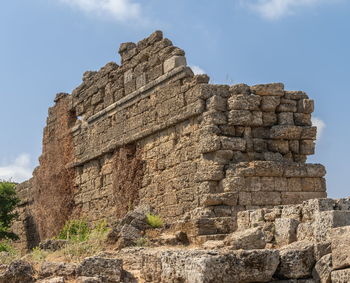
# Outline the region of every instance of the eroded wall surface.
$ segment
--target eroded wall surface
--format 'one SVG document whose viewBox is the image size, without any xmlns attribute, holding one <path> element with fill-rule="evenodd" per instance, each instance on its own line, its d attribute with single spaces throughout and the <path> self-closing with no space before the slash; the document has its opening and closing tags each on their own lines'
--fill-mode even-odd
<svg viewBox="0 0 350 283">
<path fill-rule="evenodd" d="M 243 84 L 233 86 L 208 84 L 209 78 L 205 75 L 195 76 L 186 63 L 184 51 L 172 45 L 171 41 L 163 37 L 161 32 L 155 32 L 149 37 L 137 43 L 125 43 L 120 46 L 121 66 L 111 62 L 97 72 L 86 72 L 81 85 L 70 94 L 58 94 L 54 108 L 50 109 L 47 127 L 44 132 L 43 153 L 33 178 L 26 186 L 25 192 L 31 196 L 31 203 L 22 202 L 21 211 L 21 221 L 16 224 L 16 230 L 26 240 L 23 224 L 24 212 L 31 217 L 38 236 L 35 240 L 51 237 L 59 230 L 68 218 L 84 218 L 91 222 L 107 219 L 111 223 L 139 204 L 150 204 L 166 222 L 194 236 L 224 234 L 236 229 L 236 216 L 238 211 L 282 204 L 299 203 L 309 198 L 326 197 L 325 170 L 322 165 L 304 163 L 308 155 L 313 154 L 316 128 L 311 125 L 311 115 L 314 107 L 313 103 L 304 92 L 285 91 L 283 84 L 258 85 L 250 87 Z"/>
</svg>

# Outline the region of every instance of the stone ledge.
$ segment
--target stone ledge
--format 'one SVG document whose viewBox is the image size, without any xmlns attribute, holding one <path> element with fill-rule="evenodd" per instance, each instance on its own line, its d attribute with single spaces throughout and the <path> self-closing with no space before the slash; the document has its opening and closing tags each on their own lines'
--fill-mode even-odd
<svg viewBox="0 0 350 283">
<path fill-rule="evenodd" d="M 121 99 L 110 105 L 104 109 L 90 117 L 85 121 L 89 124 L 95 123 L 95 121 L 108 114 L 114 110 L 118 107 L 121 107 L 130 102 L 133 104 L 138 101 L 136 98 L 143 98 L 149 95 L 149 91 L 157 86 L 179 74 L 178 79 L 184 78 L 187 74 L 188 66 L 180 66 L 176 68 L 163 75 L 151 82 L 135 91 L 127 95 Z M 76 126 L 71 129 L 73 133 L 77 131 L 81 128 L 81 124 Z M 127 105 L 130 106 L 130 104 Z"/>
<path fill-rule="evenodd" d="M 93 154 L 84 159 L 78 161 L 72 164 L 68 164 L 67 168 L 77 167 L 87 162 L 95 159 L 107 153 L 112 152 L 116 148 L 143 138 L 182 122 L 200 114 L 205 110 L 204 102 L 200 101 L 187 105 L 187 111 L 171 118 L 157 125 L 155 125 L 140 132 L 131 136 L 123 135 L 119 140 L 111 142 L 98 153 Z"/>
</svg>

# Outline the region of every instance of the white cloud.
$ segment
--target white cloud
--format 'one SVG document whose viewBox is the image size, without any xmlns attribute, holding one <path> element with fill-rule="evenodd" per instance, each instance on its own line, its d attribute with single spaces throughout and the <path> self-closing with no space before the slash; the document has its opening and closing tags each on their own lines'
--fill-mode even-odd
<svg viewBox="0 0 350 283">
<path fill-rule="evenodd" d="M 31 166 L 30 156 L 27 154 L 20 154 L 14 161 L 7 165 L 1 166 L 0 167 L 0 180 L 11 180 L 17 182 L 21 182 L 26 180 L 32 177 L 32 172 L 33 170 Z"/>
<path fill-rule="evenodd" d="M 195 75 L 203 74 L 207 73 L 205 71 L 198 66 L 190 66 L 190 67 Z"/>
<path fill-rule="evenodd" d="M 134 20 L 140 19 L 141 15 L 141 4 L 136 3 L 132 0 L 55 0 L 79 9 L 87 13 L 96 15 L 105 16 L 109 16 L 119 21 L 123 21 Z"/>
<path fill-rule="evenodd" d="M 325 122 L 319 118 L 315 117 L 313 117 L 312 120 L 312 125 L 317 127 L 317 139 L 319 140 L 321 137 L 326 126 Z"/>
<path fill-rule="evenodd" d="M 258 13 L 264 18 L 271 20 L 276 20 L 284 16 L 293 14 L 298 8 L 311 7 L 323 3 L 327 2 L 332 3 L 338 0 L 241 0 L 241 3 L 246 6 L 247 6 L 254 11 Z"/>
</svg>

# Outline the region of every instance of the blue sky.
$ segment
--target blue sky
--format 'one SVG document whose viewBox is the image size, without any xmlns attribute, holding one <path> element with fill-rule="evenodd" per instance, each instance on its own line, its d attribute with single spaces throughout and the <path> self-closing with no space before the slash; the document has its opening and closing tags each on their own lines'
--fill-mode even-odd
<svg viewBox="0 0 350 283">
<path fill-rule="evenodd" d="M 175 1 L 161 0 L 11 0 L 0 3 L 0 99 L 1 103 L 0 120 L 0 178 L 12 178 L 19 181 L 29 177 L 41 152 L 42 130 L 45 124 L 48 107 L 52 105 L 56 92 L 69 92 L 80 84 L 83 72 L 87 70 L 96 70 L 111 61 L 119 62 L 118 48 L 121 42 L 140 40 L 158 28 L 178 46 L 186 51 L 188 63 L 199 71 L 203 69 L 211 78 L 211 82 L 231 84 L 243 82 L 249 84 L 284 82 L 287 90 L 304 90 L 316 101 L 315 122 L 322 131 L 317 143 L 317 153 L 308 160 L 325 164 L 328 172 L 327 179 L 329 197 L 344 197 L 349 195 L 348 177 L 350 154 L 348 147 L 350 136 L 350 120 L 349 109 L 350 99 L 348 83 L 350 78 L 350 1 L 344 0 L 240 0 L 202 1 L 180 0 Z"/>
</svg>

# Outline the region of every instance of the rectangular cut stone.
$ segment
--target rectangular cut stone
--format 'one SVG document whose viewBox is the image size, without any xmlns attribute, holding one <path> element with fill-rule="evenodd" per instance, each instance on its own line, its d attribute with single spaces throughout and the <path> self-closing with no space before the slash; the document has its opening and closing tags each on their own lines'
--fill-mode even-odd
<svg viewBox="0 0 350 283">
<path fill-rule="evenodd" d="M 317 127 L 303 127 L 302 133 L 301 135 L 301 139 L 311 140 L 315 140 L 317 135 Z"/>
<path fill-rule="evenodd" d="M 282 103 L 278 106 L 277 105 L 276 111 L 279 112 L 296 112 L 297 110 L 297 108 L 294 103 L 284 103 L 280 102 Z M 295 102 L 294 100 L 293 102 Z"/>
<path fill-rule="evenodd" d="M 300 143 L 300 154 L 305 155 L 313 155 L 315 152 L 315 142 L 312 140 L 302 140 Z"/>
<path fill-rule="evenodd" d="M 294 113 L 294 119 L 295 125 L 302 126 L 310 126 L 312 125 L 311 118 L 311 114 L 299 113 Z"/>
<path fill-rule="evenodd" d="M 202 153 L 207 153 L 216 151 L 220 149 L 221 147 L 221 142 L 219 136 L 209 135 L 200 140 L 199 146 L 201 154 Z"/>
<path fill-rule="evenodd" d="M 187 59 L 183 56 L 174 56 L 168 59 L 164 62 L 164 73 L 167 73 L 176 68 L 181 66 L 185 66 L 187 65 L 186 60 Z"/>
<path fill-rule="evenodd" d="M 285 91 L 285 98 L 293 100 L 308 99 L 308 96 L 305 92 L 301 91 Z"/>
<path fill-rule="evenodd" d="M 294 219 L 286 218 L 277 218 L 275 221 L 275 238 L 276 244 L 280 246 L 289 244 L 296 241 L 297 239 L 297 228 L 299 224 L 299 221 Z"/>
<path fill-rule="evenodd" d="M 238 197 L 238 193 L 232 192 L 226 192 L 224 193 L 206 194 L 202 196 L 202 199 L 201 204 L 204 206 L 211 206 L 224 205 L 233 206 L 237 205 Z"/>
<path fill-rule="evenodd" d="M 270 137 L 273 139 L 284 139 L 293 140 L 300 139 L 302 128 L 297 126 L 287 125 L 277 125 L 279 126 L 274 126 L 271 128 Z"/>
<path fill-rule="evenodd" d="M 264 191 L 275 191 L 275 177 L 261 177 L 261 190 Z"/>
<path fill-rule="evenodd" d="M 246 149 L 246 144 L 247 144 L 246 140 L 242 138 L 230 137 L 221 137 L 221 143 L 222 149 L 232 150 L 237 151 L 245 151 Z"/>
<path fill-rule="evenodd" d="M 134 79 L 134 74 L 132 69 L 129 70 L 124 73 L 124 84 L 126 84 Z"/>
<path fill-rule="evenodd" d="M 280 112 L 282 113 L 278 113 L 278 124 L 283 125 L 294 125 L 294 117 L 293 112 Z"/>
<path fill-rule="evenodd" d="M 350 268 L 346 269 L 340 270 L 335 270 L 331 272 L 331 282 L 334 283 L 345 283 L 350 282 Z"/>
<path fill-rule="evenodd" d="M 336 228 L 350 225 L 350 211 L 324 211 L 315 214 L 315 220 L 314 224 L 315 230 L 315 236 L 316 240 L 320 242 L 323 241 L 329 241 L 331 238 L 331 232 L 332 228 Z"/>
<path fill-rule="evenodd" d="M 253 93 L 257 95 L 266 96 L 266 95 L 271 96 L 283 96 L 284 94 L 284 84 L 280 83 L 272 83 L 270 84 L 265 84 L 255 85 L 250 88 Z"/>
<path fill-rule="evenodd" d="M 237 224 L 238 230 L 244 230 L 250 228 L 250 211 L 241 211 L 237 213 Z"/>
<path fill-rule="evenodd" d="M 281 193 L 279 192 L 252 192 L 252 205 L 265 206 L 281 205 Z"/>
<path fill-rule="evenodd" d="M 261 191 L 261 181 L 260 177 L 247 177 L 246 179 L 245 186 L 245 190 L 248 191 L 254 192 Z"/>
<path fill-rule="evenodd" d="M 326 170 L 324 166 L 320 164 L 305 164 L 307 172 L 307 177 L 324 177 L 326 174 Z"/>
<path fill-rule="evenodd" d="M 248 95 L 238 94 L 240 95 L 231 96 L 228 100 L 228 108 L 231 110 L 259 110 L 259 106 L 261 101 L 261 97 L 256 95 Z"/>
<path fill-rule="evenodd" d="M 266 177 L 279 177 L 283 175 L 283 163 L 270 161 L 256 161 L 249 163 L 249 164 L 251 168 L 254 168 L 255 174 L 255 176 Z"/>
<path fill-rule="evenodd" d="M 284 205 L 295 204 L 299 204 L 306 200 L 310 199 L 319 198 L 323 198 L 327 197 L 327 194 L 324 192 L 281 192 L 282 196 L 282 204 Z"/>
<path fill-rule="evenodd" d="M 240 205 L 247 206 L 248 206 L 252 205 L 252 193 L 248 192 L 239 192 L 238 204 Z"/>
<path fill-rule="evenodd" d="M 272 126 L 277 124 L 278 120 L 277 116 L 275 112 L 262 112 L 263 126 L 266 127 Z"/>
<path fill-rule="evenodd" d="M 298 101 L 298 112 L 303 113 L 312 113 L 314 110 L 314 101 L 309 99 L 303 99 Z"/>
<path fill-rule="evenodd" d="M 227 177 L 220 182 L 220 186 L 222 187 L 222 190 L 227 192 L 230 191 L 241 191 L 245 190 L 246 187 L 245 182 L 245 178 L 243 177 Z"/>
<path fill-rule="evenodd" d="M 287 178 L 288 190 L 290 192 L 297 192 L 302 191 L 302 178 Z"/>
<path fill-rule="evenodd" d="M 332 256 L 332 260 L 333 268 L 336 269 L 350 268 L 350 226 L 344 226 L 346 227 L 341 227 L 332 229 L 331 232 L 331 237 Z M 349 222 L 350 225 L 350 219 L 348 222 Z M 350 214 L 348 214 L 349 218 Z M 341 224 L 343 223 L 339 223 L 337 224 Z"/>
<path fill-rule="evenodd" d="M 213 109 L 219 111 L 226 111 L 227 105 L 226 99 L 218 95 L 216 95 L 209 98 L 206 103 L 208 109 Z"/>
<path fill-rule="evenodd" d="M 228 117 L 228 121 L 230 125 L 241 126 L 247 126 L 251 125 L 253 118 L 252 112 L 248 110 L 232 110 L 231 112 L 230 110 Z"/>
<path fill-rule="evenodd" d="M 261 102 L 261 109 L 262 111 L 271 112 L 275 112 L 276 108 L 280 103 L 280 97 L 276 96 L 263 96 Z"/>
</svg>

